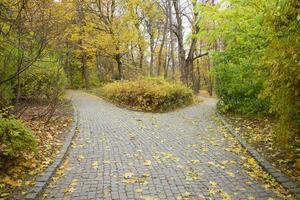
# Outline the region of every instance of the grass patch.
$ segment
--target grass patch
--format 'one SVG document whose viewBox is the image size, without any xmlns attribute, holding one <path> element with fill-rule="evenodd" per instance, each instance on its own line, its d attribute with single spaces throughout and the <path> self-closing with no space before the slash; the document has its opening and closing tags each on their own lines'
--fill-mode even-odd
<svg viewBox="0 0 300 200">
<path fill-rule="evenodd" d="M 156 112 L 163 112 L 172 110 L 192 104 L 194 100 L 192 90 L 180 84 L 175 84 L 167 82 L 163 79 L 157 78 L 149 78 L 145 79 L 132 81 L 121 81 L 110 83 L 99 89 L 93 91 L 93 93 L 104 98 L 109 101 L 117 104 L 121 106 L 132 108 L 136 110 Z"/>
</svg>

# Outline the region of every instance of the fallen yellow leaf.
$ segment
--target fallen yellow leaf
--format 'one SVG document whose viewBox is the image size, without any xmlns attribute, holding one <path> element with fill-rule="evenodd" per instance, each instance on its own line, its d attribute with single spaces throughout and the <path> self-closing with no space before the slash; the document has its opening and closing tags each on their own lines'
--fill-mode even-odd
<svg viewBox="0 0 300 200">
<path fill-rule="evenodd" d="M 151 166 L 152 162 L 149 160 L 145 160 L 144 162 L 144 166 Z"/>
</svg>

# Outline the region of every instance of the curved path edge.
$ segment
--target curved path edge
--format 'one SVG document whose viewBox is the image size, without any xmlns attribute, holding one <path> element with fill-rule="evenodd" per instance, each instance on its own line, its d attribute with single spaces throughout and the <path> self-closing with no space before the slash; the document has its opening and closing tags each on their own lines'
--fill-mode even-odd
<svg viewBox="0 0 300 200">
<path fill-rule="evenodd" d="M 229 131 L 231 135 L 233 135 L 238 141 L 250 154 L 259 164 L 262 168 L 266 171 L 279 183 L 292 194 L 295 195 L 296 198 L 300 200 L 300 186 L 295 182 L 287 176 L 284 174 L 278 169 L 272 165 L 265 159 L 253 148 L 247 143 L 242 138 L 238 132 L 233 129 L 231 125 L 227 122 L 227 120 L 223 115 L 218 112 L 216 112 L 217 115 L 220 120 Z"/>
<path fill-rule="evenodd" d="M 56 172 L 57 169 L 59 168 L 63 161 L 71 145 L 73 139 L 76 133 L 76 131 L 78 124 L 78 116 L 79 114 L 77 109 L 74 105 L 72 102 L 73 112 L 73 120 L 72 124 L 69 128 L 64 131 L 69 133 L 68 134 L 64 140 L 63 146 L 61 148 L 58 154 L 55 158 L 52 164 L 50 165 L 37 177 L 35 185 L 31 188 L 25 198 L 27 200 L 34 200 L 38 198 L 42 193 L 43 191 L 47 186 L 50 180 Z"/>
</svg>

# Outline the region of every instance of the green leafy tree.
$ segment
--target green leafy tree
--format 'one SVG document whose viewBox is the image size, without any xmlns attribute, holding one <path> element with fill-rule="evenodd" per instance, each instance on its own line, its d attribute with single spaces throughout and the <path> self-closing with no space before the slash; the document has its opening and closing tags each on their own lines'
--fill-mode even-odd
<svg viewBox="0 0 300 200">
<path fill-rule="evenodd" d="M 264 79 L 259 70 L 261 66 L 260 60 L 264 53 L 266 41 L 262 31 L 262 23 L 264 18 L 263 3 L 258 6 L 252 6 L 259 1 L 252 0 L 249 5 L 249 1 L 234 1 L 221 2 L 217 5 L 201 4 L 200 8 L 204 17 L 199 24 L 200 27 L 204 27 L 198 36 L 206 40 L 209 48 L 217 43 L 221 41 L 226 41 L 220 45 L 221 51 L 212 50 L 216 83 L 216 92 L 220 99 L 218 105 L 220 110 L 225 111 L 232 111 L 242 113 L 255 113 L 259 112 L 264 113 L 268 112 L 268 99 L 264 100 L 257 98 L 263 89 L 263 83 Z"/>
<path fill-rule="evenodd" d="M 300 137 L 300 56 L 299 52 L 300 48 L 300 19 L 299 15 L 300 7 L 300 2 L 296 0 L 282 0 L 278 1 L 273 1 L 275 6 L 266 12 L 263 31 L 266 35 L 268 43 L 263 59 L 263 65 L 262 69 L 265 73 L 266 77 L 265 85 L 265 89 L 262 96 L 271 99 L 271 111 L 276 113 L 278 120 L 276 136 L 277 142 L 288 147 L 290 144 L 295 143 L 296 139 Z"/>
<path fill-rule="evenodd" d="M 280 145 L 291 148 L 293 144 L 297 145 L 297 136 L 299 139 L 300 133 L 299 126 L 300 122 L 299 113 L 300 108 L 299 97 L 300 92 L 299 77 L 300 72 L 299 61 L 299 52 L 300 47 L 299 38 L 299 9 L 300 5 L 299 1 L 293 0 L 270 0 L 266 1 L 252 0 L 230 0 L 219 2 L 216 6 L 203 5 L 199 7 L 204 17 L 201 21 L 200 26 L 209 28 L 203 29 L 199 36 L 208 40 L 210 44 L 221 41 L 220 50 L 214 53 L 213 57 L 216 79 L 216 89 L 217 93 L 220 98 L 219 104 L 219 108 L 224 111 L 232 111 L 242 113 L 271 113 L 276 116 L 277 122 L 275 138 Z"/>
</svg>

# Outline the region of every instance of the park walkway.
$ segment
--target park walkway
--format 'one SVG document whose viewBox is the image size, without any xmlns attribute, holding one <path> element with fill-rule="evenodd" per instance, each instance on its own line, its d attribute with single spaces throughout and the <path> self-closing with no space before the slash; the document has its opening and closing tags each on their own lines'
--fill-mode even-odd
<svg viewBox="0 0 300 200">
<path fill-rule="evenodd" d="M 214 119 L 215 100 L 206 98 L 200 104 L 188 107 L 174 112 L 159 114 L 137 112 L 119 108 L 96 97 L 79 91 L 73 91 L 68 93 L 79 113 L 79 132 L 75 138 L 65 162 L 45 191 L 43 199 L 149 199 L 225 199 L 231 197 L 231 199 L 266 199 L 270 197 L 277 199 L 276 194 L 271 190 L 266 189 L 265 184 L 251 177 L 243 166 L 244 156 L 232 150 L 238 145 L 225 135 L 222 126 Z"/>
</svg>

